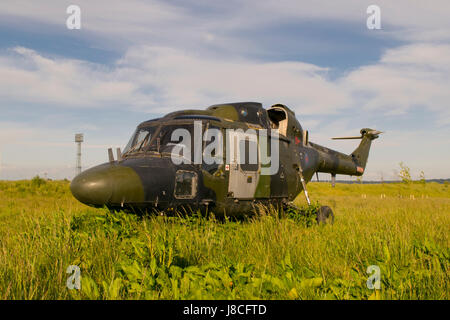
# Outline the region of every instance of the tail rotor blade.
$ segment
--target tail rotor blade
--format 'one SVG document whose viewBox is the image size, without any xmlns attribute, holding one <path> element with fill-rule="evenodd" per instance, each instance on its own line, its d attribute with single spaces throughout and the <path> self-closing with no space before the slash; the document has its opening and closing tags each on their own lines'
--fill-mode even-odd
<svg viewBox="0 0 450 320">
<path fill-rule="evenodd" d="M 336 137 L 330 138 L 333 140 L 343 140 L 358 139 L 362 139 L 362 136 L 352 136 L 348 137 Z"/>
<path fill-rule="evenodd" d="M 362 129 L 361 132 L 361 136 L 356 136 L 338 137 L 334 137 L 330 139 L 335 140 L 344 140 L 357 139 L 361 139 L 366 135 L 372 136 L 376 138 L 379 136 L 377 135 L 384 133 L 384 132 L 376 130 L 370 129 Z"/>
</svg>

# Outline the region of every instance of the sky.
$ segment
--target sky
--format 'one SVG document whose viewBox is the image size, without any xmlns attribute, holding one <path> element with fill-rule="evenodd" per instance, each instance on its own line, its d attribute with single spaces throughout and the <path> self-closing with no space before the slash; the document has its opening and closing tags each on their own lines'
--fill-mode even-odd
<svg viewBox="0 0 450 320">
<path fill-rule="evenodd" d="M 372 0 L 323 1 L 254 0 L 240 1 L 188 0 L 144 1 L 139 0 L 117 1 L 54 0 L 26 1 L 17 0 L 0 2 L 0 179 L 28 179 L 38 174 L 53 179 L 74 178 L 76 158 L 75 133 L 82 132 L 86 136 L 82 148 L 83 170 L 107 161 L 107 148 L 124 147 L 138 123 L 173 111 L 191 108 L 203 109 L 212 104 L 243 101 L 262 102 L 265 109 L 279 102 L 294 110 L 302 126 L 310 131 L 310 141 L 350 154 L 359 142 L 330 140 L 332 136 L 358 135 L 361 128 L 369 127 L 386 132 L 372 146 L 364 180 L 398 180 L 399 162 L 405 162 L 415 180 L 423 170 L 427 179 L 450 177 L 450 1 L 436 0 L 430 3 L 414 0 L 380 1 Z M 73 3 L 81 8 L 81 29 L 68 29 L 66 8 Z M 367 29 L 368 6 L 375 4 L 380 8 L 381 29 Z"/>
</svg>

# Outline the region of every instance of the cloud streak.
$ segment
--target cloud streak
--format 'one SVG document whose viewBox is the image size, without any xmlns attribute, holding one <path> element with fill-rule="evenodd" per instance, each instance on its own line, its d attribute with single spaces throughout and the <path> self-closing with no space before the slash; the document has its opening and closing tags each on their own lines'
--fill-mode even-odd
<svg viewBox="0 0 450 320">
<path fill-rule="evenodd" d="M 415 107 L 422 108 L 438 115 L 440 125 L 448 125 L 450 121 L 448 102 L 450 98 L 450 45 L 424 44 L 415 44 L 388 50 L 376 64 L 362 66 L 336 79 L 328 78 L 328 69 L 311 64 L 291 61 L 277 62 L 256 62 L 244 59 L 224 60 L 188 54 L 182 51 L 164 47 L 142 46 L 131 47 L 122 58 L 110 67 L 78 60 L 46 57 L 30 49 L 17 47 L 0 57 L 0 101 L 5 105 L 17 103 L 36 104 L 47 104 L 64 108 L 114 108 L 138 110 L 151 113 L 163 113 L 183 107 L 201 107 L 221 101 L 263 101 L 266 105 L 281 102 L 290 106 L 300 114 L 328 114 L 355 108 L 389 115 L 402 114 Z"/>
<path fill-rule="evenodd" d="M 27 48 L 16 47 L 0 55 L 0 102 L 2 107 L 23 104 L 33 107 L 37 105 L 51 105 L 55 108 L 75 110 L 89 109 L 96 110 L 135 110 L 155 114 L 161 114 L 184 108 L 201 108 L 214 103 L 251 100 L 263 102 L 266 107 L 274 103 L 283 103 L 295 110 L 299 118 L 309 115 L 317 118 L 308 121 L 314 125 L 313 136 L 315 141 L 333 146 L 342 151 L 342 144 L 331 144 L 328 139 L 333 134 L 356 134 L 355 121 L 345 120 L 345 115 L 375 114 L 394 118 L 418 108 L 435 115 L 437 121 L 434 125 L 444 128 L 439 133 L 440 140 L 430 144 L 434 136 L 413 124 L 405 131 L 395 130 L 395 138 L 385 144 L 380 138 L 373 154 L 373 169 L 367 170 L 368 177 L 376 178 L 379 171 L 395 167 L 397 160 L 404 160 L 397 152 L 400 146 L 409 151 L 401 153 L 413 158 L 419 142 L 431 157 L 443 159 L 448 155 L 448 151 L 436 151 L 440 144 L 446 145 L 445 138 L 449 123 L 450 45 L 421 43 L 387 50 L 377 63 L 360 67 L 332 80 L 328 75 L 328 69 L 311 64 L 291 61 L 277 62 L 259 62 L 243 59 L 224 60 L 192 54 L 166 47 L 136 46 L 129 48 L 125 54 L 110 67 L 78 60 L 47 56 Z M 15 158 L 21 160 L 17 163 L 24 165 L 32 153 L 36 166 L 48 163 L 48 154 L 56 154 L 51 163 L 72 163 L 72 135 L 61 129 L 56 130 L 24 125 L 18 120 L 7 123 L 2 122 L 0 129 L 0 147 L 8 153 L 8 162 Z M 107 152 L 98 146 L 106 146 L 114 141 L 97 137 L 90 148 L 88 164 L 105 161 Z M 450 174 L 441 160 L 434 160 L 445 167 L 437 171 L 436 166 L 423 166 L 435 177 Z M 334 114 L 337 118 L 332 122 L 324 124 L 317 119 Z M 11 168 L 3 170 L 3 177 L 10 177 L 18 172 Z M 71 168 L 62 169 L 57 173 L 72 176 Z M 415 158 L 421 160 L 412 164 L 428 163 L 424 157 Z M 66 141 L 55 141 L 54 137 L 66 137 Z M 59 153 L 59 149 L 66 149 L 70 152 Z M 393 159 L 382 159 L 382 154 Z"/>
<path fill-rule="evenodd" d="M 232 0 L 225 4 L 219 1 L 206 1 L 190 0 L 176 1 L 150 0 L 146 1 L 130 0 L 125 2 L 117 0 L 100 0 L 96 1 L 78 0 L 77 3 L 82 9 L 83 28 L 90 32 L 123 42 L 138 44 L 148 43 L 150 39 L 155 42 L 169 39 L 174 43 L 187 43 L 209 41 L 215 38 L 218 47 L 223 40 L 228 43 L 238 40 L 238 35 L 232 35 L 237 30 L 264 29 L 287 23 L 295 23 L 301 21 L 328 21 L 337 25 L 341 22 L 355 22 L 364 27 L 367 16 L 366 9 L 373 1 L 350 0 L 334 1 L 320 0 L 316 1 L 274 0 L 257 1 L 253 0 L 242 1 Z M 432 5 L 419 0 L 379 0 L 375 3 L 381 8 L 384 35 L 408 41 L 450 41 L 450 21 L 448 17 L 450 13 L 450 3 L 446 0 L 435 0 Z M 70 3 L 56 0 L 36 1 L 17 0 L 13 2 L 4 1 L 0 3 L 0 15 L 14 18 L 19 21 L 28 20 L 52 25 L 61 29 L 65 28 L 66 8 Z"/>
</svg>

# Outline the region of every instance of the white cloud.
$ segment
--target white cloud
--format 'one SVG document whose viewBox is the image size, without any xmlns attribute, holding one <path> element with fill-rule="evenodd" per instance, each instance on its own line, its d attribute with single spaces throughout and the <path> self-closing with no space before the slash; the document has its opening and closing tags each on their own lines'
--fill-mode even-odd
<svg viewBox="0 0 450 320">
<path fill-rule="evenodd" d="M 30 49 L 19 47 L 13 49 L 14 54 L 0 55 L 0 101 L 7 105 L 14 103 L 48 104 L 64 107 L 85 107 L 130 108 L 153 113 L 163 113 L 183 107 L 201 107 L 223 101 L 262 101 L 266 104 L 282 102 L 289 105 L 300 114 L 322 114 L 336 113 L 343 109 L 357 108 L 385 114 L 401 114 L 417 106 L 439 115 L 440 125 L 450 124 L 450 109 L 447 104 L 450 99 L 450 45 L 415 44 L 388 50 L 377 64 L 363 66 L 335 80 L 330 80 L 327 75 L 327 69 L 301 62 L 275 62 L 269 63 L 238 59 L 223 60 L 187 54 L 182 51 L 163 47 L 137 46 L 130 48 L 122 58 L 109 68 L 100 65 L 77 60 L 45 57 Z"/>
<path fill-rule="evenodd" d="M 388 50 L 378 64 L 361 67 L 339 80 L 341 87 L 354 97 L 353 101 L 354 105 L 374 112 L 380 112 L 384 114 L 403 114 L 415 106 L 439 115 L 439 125 L 450 125 L 450 89 L 450 45 L 415 44 Z"/>
<path fill-rule="evenodd" d="M 292 61 L 265 63 L 240 58 L 249 52 L 260 52 L 262 44 L 240 34 L 251 29 L 263 34 L 275 27 L 286 24 L 323 22 L 324 26 L 361 25 L 361 31 L 365 31 L 366 9 L 373 1 L 350 0 L 340 1 L 253 0 L 224 2 L 204 0 L 187 0 L 176 2 L 161 1 L 77 0 L 82 12 L 82 30 L 74 35 L 99 40 L 91 45 L 104 49 L 105 45 L 126 50 L 122 58 L 109 67 L 84 61 L 47 56 L 28 48 L 18 47 L 0 54 L 0 111 L 20 105 L 46 105 L 64 108 L 113 108 L 125 111 L 131 109 L 154 113 L 164 113 L 182 108 L 200 107 L 221 102 L 250 100 L 263 102 L 265 106 L 279 102 L 289 105 L 301 118 L 302 114 L 316 115 L 319 120 L 322 115 L 364 111 L 368 114 L 401 115 L 415 108 L 422 108 L 438 119 L 436 132 L 416 130 L 411 133 L 392 130 L 375 144 L 366 177 L 378 175 L 379 170 L 390 171 L 402 160 L 412 163 L 413 168 L 423 169 L 433 177 L 450 176 L 448 165 L 448 126 L 450 122 L 450 45 L 450 3 L 446 0 L 436 0 L 431 4 L 417 0 L 379 0 L 375 3 L 381 7 L 383 30 L 367 33 L 379 37 L 399 39 L 413 44 L 388 50 L 377 63 L 360 67 L 334 80 L 328 78 L 327 69 L 315 65 Z M 6 177 L 16 177 L 56 168 L 55 175 L 70 176 L 73 168 L 73 133 L 21 124 L 20 119 L 7 123 L 0 117 L 0 147 L 3 152 L 3 164 L 9 168 Z M 0 1 L 0 13 L 3 23 L 11 22 L 17 28 L 51 27 L 51 32 L 60 35 L 66 32 L 66 8 L 71 2 L 56 0 L 36 1 Z M 312 138 L 318 142 L 342 150 L 352 151 L 354 144 L 329 141 L 330 135 L 354 135 L 361 128 L 350 120 L 340 120 L 324 125 L 321 121 L 313 119 L 303 125 L 312 129 Z M 92 164 L 106 161 L 106 147 L 115 141 L 92 141 L 87 163 Z M 316 46 L 327 46 L 326 41 L 307 38 L 307 49 L 314 51 Z M 49 28 L 40 28 L 34 32 L 49 32 Z M 230 56 L 230 52 L 238 52 L 240 56 Z M 88 129 L 93 127 L 89 124 L 82 124 Z M 418 155 L 417 144 L 422 146 Z M 67 139 L 62 142 L 54 137 Z"/>
<path fill-rule="evenodd" d="M 178 108 L 182 106 L 203 106 L 221 101 L 252 100 L 261 100 L 276 103 L 282 96 L 284 103 L 302 107 L 305 113 L 335 112 L 349 103 L 348 98 L 335 84 L 327 80 L 325 69 L 309 64 L 298 62 L 257 63 L 245 60 L 223 61 L 187 55 L 173 49 L 166 48 L 138 46 L 129 49 L 124 57 L 111 69 L 83 61 L 44 57 L 33 50 L 19 47 L 14 49 L 15 55 L 0 57 L 0 73 L 5 76 L 0 79 L 0 100 L 6 104 L 19 102 L 48 104 L 64 107 L 114 107 L 121 106 L 154 112 L 167 112 L 168 108 Z"/>
<path fill-rule="evenodd" d="M 0 102 L 13 102 L 38 103 L 76 107 L 108 106 L 110 104 L 126 104 L 130 102 L 137 104 L 141 95 L 136 92 L 136 86 L 130 81 L 124 81 L 116 77 L 115 72 L 101 65 L 89 63 L 84 61 L 45 57 L 30 49 L 18 47 L 12 49 L 10 54 L 0 56 Z"/>
<path fill-rule="evenodd" d="M 130 48 L 124 56 L 109 68 L 99 65 L 82 61 L 43 56 L 37 52 L 26 48 L 16 48 L 10 53 L 0 56 L 0 73 L 5 76 L 0 77 L 0 108 L 17 104 L 30 103 L 30 107 L 35 105 L 50 104 L 64 108 L 115 107 L 125 112 L 129 109 L 136 109 L 147 112 L 162 113 L 192 107 L 200 108 L 214 103 L 237 101 L 262 101 L 266 107 L 273 103 L 283 103 L 294 109 L 300 118 L 304 114 L 322 116 L 334 113 L 339 116 L 353 110 L 362 110 L 368 114 L 388 115 L 405 113 L 419 106 L 434 115 L 442 129 L 433 133 L 417 129 L 413 138 L 409 132 L 396 132 L 394 137 L 402 137 L 403 140 L 393 139 L 377 140 L 370 166 L 375 173 L 395 167 L 400 160 L 416 159 L 414 166 L 424 169 L 434 177 L 450 174 L 447 169 L 436 169 L 450 154 L 443 146 L 448 145 L 448 126 L 450 122 L 450 80 L 449 65 L 450 45 L 416 44 L 388 50 L 376 64 L 361 67 L 335 80 L 328 78 L 326 69 L 310 64 L 299 62 L 287 62 L 267 63 L 238 59 L 222 60 L 189 54 L 177 50 L 160 47 L 138 46 Z M 55 131 L 21 125 L 19 118 L 17 122 L 1 123 L 0 142 L 3 152 L 8 151 L 4 162 L 26 164 L 31 153 L 36 164 L 45 164 L 50 158 L 53 164 L 73 162 L 73 132 L 67 133 L 62 129 Z M 342 151 L 343 144 L 330 142 L 329 137 L 336 135 L 357 134 L 360 124 L 353 123 L 350 119 L 328 123 L 324 127 L 313 121 L 309 123 L 315 126 L 310 138 Z M 100 163 L 106 160 L 106 148 L 91 149 L 89 163 Z M 427 158 L 400 150 L 417 150 L 418 140 L 422 146 L 423 153 L 434 159 L 429 166 Z M 114 141 L 91 141 L 94 145 L 107 146 Z M 53 137 L 64 137 L 66 141 L 55 141 Z M 348 145 L 348 152 L 353 149 L 354 145 Z M 420 126 L 420 118 L 415 125 Z M 368 122 L 367 126 L 376 125 Z"/>
<path fill-rule="evenodd" d="M 225 61 L 189 55 L 172 49 L 149 47 L 135 47 L 130 49 L 118 65 L 125 70 L 121 73 L 126 77 L 135 79 L 143 87 L 150 87 L 154 90 L 159 107 L 165 106 L 157 111 L 163 112 L 166 106 L 174 107 L 185 106 L 202 106 L 224 101 L 261 100 L 276 103 L 283 97 L 283 101 L 288 104 L 302 106 L 306 112 L 313 112 L 317 110 L 325 110 L 332 111 L 348 104 L 347 98 L 335 85 L 326 79 L 326 69 L 309 64 L 298 62 L 257 63 L 246 60 Z M 322 92 L 328 93 L 323 96 Z"/>
<path fill-rule="evenodd" d="M 361 23 L 361 29 L 365 28 L 367 16 L 366 9 L 374 1 L 348 0 L 336 1 L 326 0 L 308 1 L 286 0 L 267 0 L 227 1 L 226 3 L 218 1 L 187 1 L 174 2 L 151 0 L 146 1 L 130 0 L 125 2 L 118 0 L 100 0 L 94 1 L 78 0 L 77 3 L 82 9 L 82 29 L 100 35 L 123 42 L 130 42 L 136 44 L 148 43 L 149 39 L 156 40 L 170 39 L 178 43 L 216 39 L 216 44 L 220 46 L 221 42 L 228 39 L 224 35 L 231 31 L 266 28 L 284 23 L 293 23 L 303 21 L 327 21 L 338 24 L 342 22 Z M 446 0 L 436 0 L 431 4 L 418 0 L 377 0 L 376 4 L 381 8 L 383 35 L 409 41 L 449 41 L 450 16 L 450 3 Z M 64 29 L 67 16 L 66 9 L 71 2 L 56 0 L 36 1 L 19 0 L 0 2 L 0 15 L 14 18 L 18 21 L 35 21 L 46 23 Z M 238 35 L 231 41 L 237 41 Z"/>
</svg>

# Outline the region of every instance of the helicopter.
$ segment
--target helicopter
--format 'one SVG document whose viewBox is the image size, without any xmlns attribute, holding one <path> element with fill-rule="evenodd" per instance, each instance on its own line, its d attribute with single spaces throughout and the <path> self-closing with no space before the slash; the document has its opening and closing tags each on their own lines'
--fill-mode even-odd
<svg viewBox="0 0 450 320">
<path fill-rule="evenodd" d="M 306 185 L 318 172 L 331 174 L 333 187 L 337 174 L 355 176 L 362 176 L 365 170 L 372 141 L 378 138 L 381 132 L 367 127 L 360 131 L 361 136 L 336 138 L 332 139 L 361 139 L 359 146 L 349 155 L 322 146 L 309 141 L 309 132 L 302 128 L 293 111 L 283 104 L 276 104 L 266 109 L 259 102 L 238 102 L 213 105 L 201 110 L 192 109 L 173 112 L 162 117 L 139 123 L 123 152 L 118 147 L 116 160 L 111 148 L 108 149 L 109 161 L 81 172 L 71 181 L 70 188 L 73 196 L 81 202 L 94 207 L 106 207 L 112 211 L 117 210 L 147 212 L 156 211 L 169 214 L 181 209 L 187 209 L 214 212 L 215 216 L 237 217 L 251 215 L 257 205 L 272 205 L 276 207 L 295 207 L 292 202 L 303 190 L 308 204 L 311 205 Z M 334 221 L 333 211 L 326 205 L 317 211 L 317 221 Z"/>
</svg>

